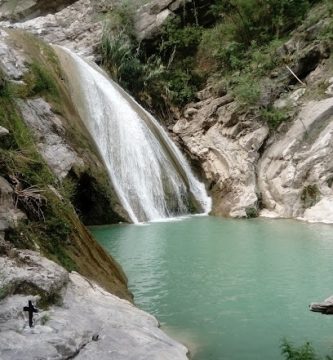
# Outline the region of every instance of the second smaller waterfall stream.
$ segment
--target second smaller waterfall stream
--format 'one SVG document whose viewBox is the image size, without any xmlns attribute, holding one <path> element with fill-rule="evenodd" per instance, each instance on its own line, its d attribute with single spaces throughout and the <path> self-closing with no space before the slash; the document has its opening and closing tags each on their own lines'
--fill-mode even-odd
<svg viewBox="0 0 333 360">
<path fill-rule="evenodd" d="M 207 195 L 204 186 L 194 177 L 188 164 L 180 152 L 154 118 L 147 112 L 131 97 L 115 83 L 97 66 L 90 64 L 68 49 L 56 46 L 55 48 L 67 77 L 73 100 L 81 117 L 94 140 L 107 167 L 109 175 L 119 199 L 133 222 L 148 221 L 188 214 L 193 207 L 197 208 L 199 212 L 207 212 L 210 208 L 210 200 Z"/>
</svg>

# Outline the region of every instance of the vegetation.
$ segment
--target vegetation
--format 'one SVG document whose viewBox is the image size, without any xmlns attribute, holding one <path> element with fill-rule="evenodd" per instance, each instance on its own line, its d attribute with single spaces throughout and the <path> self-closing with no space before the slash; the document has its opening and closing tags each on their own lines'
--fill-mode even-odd
<svg viewBox="0 0 333 360">
<path fill-rule="evenodd" d="M 319 356 L 315 353 L 315 352 L 312 345 L 308 342 L 307 342 L 303 345 L 299 347 L 297 347 L 292 344 L 286 340 L 283 340 L 281 347 L 281 352 L 285 359 L 286 360 L 320 360 L 323 358 Z M 323 359 L 329 360 L 333 359 L 331 356 L 327 356 Z"/>
<path fill-rule="evenodd" d="M 261 95 L 260 80 L 274 70 L 292 59 L 277 55 L 277 51 L 293 29 L 301 23 L 317 0 L 212 0 L 207 14 L 212 19 L 210 23 L 201 24 L 184 12 L 171 19 L 163 26 L 161 35 L 158 41 L 145 41 L 138 43 L 134 36 L 132 17 L 134 11 L 130 1 L 118 7 L 109 16 L 105 26 L 101 50 L 102 62 L 113 78 L 147 106 L 163 113 L 171 106 L 180 107 L 196 99 L 196 93 L 207 82 L 207 78 L 222 79 L 225 87 L 233 93 L 242 107 L 261 107 L 258 115 L 274 129 L 289 117 L 287 111 L 274 110 L 270 104 L 260 104 Z M 331 31 L 329 26 L 320 36 L 328 38 Z M 331 6 L 328 2 L 324 7 L 326 12 Z"/>
<path fill-rule="evenodd" d="M 0 175 L 5 177 L 12 185 L 14 189 L 15 202 L 28 216 L 27 222 L 8 232 L 7 237 L 16 247 L 35 249 L 37 245 L 43 252 L 48 254 L 70 270 L 76 268 L 65 250 L 67 240 L 71 233 L 71 226 L 68 215 L 71 208 L 68 200 L 58 198 L 49 186 L 59 187 L 57 181 L 38 152 L 31 133 L 24 123 L 19 113 L 16 109 L 16 104 L 7 91 L 4 95 L 0 96 L 0 125 L 8 129 L 10 133 L 0 145 Z"/>
<path fill-rule="evenodd" d="M 288 111 L 289 110 L 285 108 L 281 109 L 278 109 L 270 106 L 261 110 L 261 116 L 264 121 L 268 124 L 270 128 L 275 129 L 283 122 L 287 120 L 290 116 Z"/>
</svg>

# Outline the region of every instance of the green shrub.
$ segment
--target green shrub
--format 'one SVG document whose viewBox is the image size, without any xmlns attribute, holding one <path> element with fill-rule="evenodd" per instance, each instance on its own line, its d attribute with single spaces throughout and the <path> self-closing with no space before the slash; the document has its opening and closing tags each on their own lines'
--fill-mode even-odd
<svg viewBox="0 0 333 360">
<path fill-rule="evenodd" d="M 275 129 L 283 122 L 287 120 L 288 120 L 289 117 L 288 110 L 284 109 L 277 109 L 273 107 L 268 107 L 270 108 L 262 109 L 261 112 L 261 116 L 264 121 L 268 124 L 270 128 Z"/>
<path fill-rule="evenodd" d="M 203 28 L 199 26 L 195 25 L 188 25 L 184 26 L 182 25 L 180 17 L 176 17 L 167 21 L 162 30 L 160 44 L 158 50 L 164 61 L 169 62 L 169 57 L 175 52 L 175 57 L 181 59 L 185 56 L 186 58 L 193 56 L 196 52 L 202 36 Z"/>
<path fill-rule="evenodd" d="M 312 345 L 308 342 L 298 347 L 295 346 L 286 340 L 283 340 L 281 347 L 281 352 L 284 357 L 285 360 L 320 360 L 321 358 L 315 352 Z M 329 356 L 326 356 L 325 359 L 328 360 L 332 360 L 333 358 Z"/>
<path fill-rule="evenodd" d="M 308 185 L 303 188 L 301 195 L 301 199 L 305 208 L 309 208 L 315 205 L 320 199 L 320 192 L 318 186 L 315 184 L 311 185 Z"/>
<path fill-rule="evenodd" d="M 260 97 L 261 93 L 260 88 L 257 82 L 250 76 L 246 74 L 246 75 L 239 78 L 237 84 L 233 87 L 233 92 L 236 97 L 242 105 L 250 105 L 248 106 L 254 105 L 257 103 Z"/>
<path fill-rule="evenodd" d="M 249 46 L 254 39 L 259 43 L 265 43 L 269 41 L 273 38 L 278 38 L 298 24 L 303 18 L 310 6 L 310 0 L 217 0 L 212 7 L 212 11 L 218 16 L 220 16 L 226 28 L 226 33 L 236 41 L 245 44 Z"/>
</svg>

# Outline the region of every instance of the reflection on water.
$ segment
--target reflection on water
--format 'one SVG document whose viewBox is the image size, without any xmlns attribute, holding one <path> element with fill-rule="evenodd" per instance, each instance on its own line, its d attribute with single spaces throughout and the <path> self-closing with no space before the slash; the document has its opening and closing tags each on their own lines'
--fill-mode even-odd
<svg viewBox="0 0 333 360">
<path fill-rule="evenodd" d="M 152 223 L 147 226 L 124 225 L 94 228 L 93 232 L 102 245 L 121 263 L 129 279 L 129 286 L 135 296 L 136 304 L 156 316 L 168 332 L 181 339 L 193 350 L 195 360 L 212 360 L 229 359 L 236 360 L 281 359 L 279 346 L 284 336 L 300 345 L 309 339 L 321 354 L 331 353 L 333 348 L 333 318 L 309 312 L 308 305 L 311 301 L 322 300 L 333 293 L 333 227 L 328 225 L 309 224 L 284 220 L 226 220 L 210 217 L 194 217 L 173 222 Z"/>
</svg>

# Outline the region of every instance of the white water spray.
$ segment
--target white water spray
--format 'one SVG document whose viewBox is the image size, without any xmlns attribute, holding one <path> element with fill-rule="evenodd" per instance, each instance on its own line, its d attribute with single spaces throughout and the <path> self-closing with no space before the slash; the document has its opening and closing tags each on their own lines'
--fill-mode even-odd
<svg viewBox="0 0 333 360">
<path fill-rule="evenodd" d="M 196 179 L 182 154 L 169 138 L 159 123 L 131 97 L 94 64 L 90 64 L 68 49 L 56 46 L 55 48 L 68 79 L 72 98 L 82 119 L 94 140 L 107 167 L 110 178 L 121 203 L 131 219 L 135 223 L 160 219 L 182 215 L 189 213 L 189 207 L 194 203 L 204 212 L 209 212 L 211 205 L 211 199 L 207 196 L 204 186 Z"/>
</svg>

